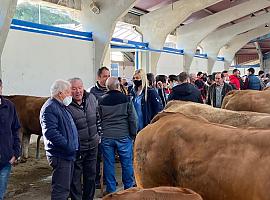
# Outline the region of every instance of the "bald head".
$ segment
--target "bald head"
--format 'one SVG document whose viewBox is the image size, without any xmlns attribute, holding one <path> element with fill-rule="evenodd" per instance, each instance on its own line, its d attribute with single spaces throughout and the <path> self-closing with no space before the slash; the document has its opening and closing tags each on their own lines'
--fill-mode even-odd
<svg viewBox="0 0 270 200">
<path fill-rule="evenodd" d="M 109 77 L 106 82 L 106 87 L 107 87 L 109 91 L 114 90 L 120 90 L 120 84 L 118 80 L 118 78 L 114 77 Z"/>
</svg>

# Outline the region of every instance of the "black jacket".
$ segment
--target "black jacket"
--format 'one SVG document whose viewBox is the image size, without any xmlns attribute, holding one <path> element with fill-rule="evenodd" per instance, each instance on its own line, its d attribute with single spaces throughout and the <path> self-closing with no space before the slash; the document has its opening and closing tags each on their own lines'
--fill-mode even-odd
<svg viewBox="0 0 270 200">
<path fill-rule="evenodd" d="M 118 139 L 129 136 L 133 139 L 136 135 L 137 131 L 137 119 L 136 112 L 134 108 L 133 104 L 129 97 L 125 95 L 121 91 L 113 90 L 108 92 L 100 99 L 98 109 L 102 124 L 102 133 L 103 131 L 102 137 L 107 138 Z"/>
<path fill-rule="evenodd" d="M 203 103 L 201 95 L 201 92 L 193 85 L 189 83 L 183 83 L 174 87 L 173 86 L 172 92 L 169 96 L 169 101 L 172 100 L 176 100 L 189 101 L 199 103 Z"/>
<path fill-rule="evenodd" d="M 97 81 L 95 85 L 96 86 L 94 86 L 90 89 L 90 93 L 92 93 L 98 100 L 107 92 L 107 88 L 106 87 L 102 87 Z"/>
<path fill-rule="evenodd" d="M 0 171 L 8 162 L 14 155 L 17 159 L 20 155 L 21 151 L 20 145 L 19 132 L 20 126 L 18 117 L 15 109 L 15 105 L 10 101 L 0 96 L 1 103 L 0 106 Z"/>
<path fill-rule="evenodd" d="M 80 151 L 84 151 L 92 149 L 98 146 L 99 138 L 100 138 L 98 134 L 97 127 L 97 101 L 94 95 L 90 93 L 90 94 L 85 91 L 84 94 L 83 101 L 81 106 L 79 105 L 74 101 L 69 105 L 67 109 L 71 114 L 78 131 L 78 133 L 80 144 Z"/>
<path fill-rule="evenodd" d="M 207 94 L 206 104 L 211 105 L 214 107 L 216 107 L 216 85 L 217 87 L 216 83 L 215 83 L 211 85 L 208 90 L 208 96 Z M 224 83 L 224 85 L 222 91 L 222 103 L 225 96 L 229 91 L 233 90 L 233 89 L 230 84 Z"/>
</svg>

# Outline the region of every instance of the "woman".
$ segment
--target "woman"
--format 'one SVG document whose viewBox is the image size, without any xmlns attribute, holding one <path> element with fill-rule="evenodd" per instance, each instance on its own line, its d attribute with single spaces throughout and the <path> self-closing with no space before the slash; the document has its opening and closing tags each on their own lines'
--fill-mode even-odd
<svg viewBox="0 0 270 200">
<path fill-rule="evenodd" d="M 155 115 L 163 109 L 162 103 L 160 98 L 155 89 L 151 88 L 148 87 L 148 82 L 146 76 L 146 75 L 142 69 L 138 69 L 140 70 L 136 70 L 133 76 L 133 88 L 131 92 L 132 99 L 138 118 L 138 131 L 139 131 L 149 124 Z"/>
</svg>

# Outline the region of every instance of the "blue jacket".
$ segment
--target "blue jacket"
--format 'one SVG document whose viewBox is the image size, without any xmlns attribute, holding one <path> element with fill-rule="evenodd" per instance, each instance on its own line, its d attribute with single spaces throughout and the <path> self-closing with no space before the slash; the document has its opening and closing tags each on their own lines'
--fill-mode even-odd
<svg viewBox="0 0 270 200">
<path fill-rule="evenodd" d="M 259 78 L 253 74 L 252 74 L 248 76 L 247 79 L 248 83 L 247 84 L 247 89 L 255 90 L 259 90 L 263 89 L 261 87 L 261 83 Z"/>
<path fill-rule="evenodd" d="M 155 89 L 151 88 L 148 88 L 147 91 L 147 100 L 145 100 L 145 90 L 143 90 L 142 95 L 142 110 L 144 127 L 148 125 L 154 117 L 159 112 L 163 110 L 163 107 L 162 102 L 158 94 Z M 136 92 L 133 87 L 130 95 L 132 96 L 133 103 L 136 96 Z"/>
<path fill-rule="evenodd" d="M 20 155 L 21 151 L 20 145 L 19 132 L 20 126 L 16 110 L 14 104 L 10 101 L 0 96 L 1 103 L 0 106 L 0 169 L 6 165 L 12 157 L 14 155 L 17 159 Z"/>
<path fill-rule="evenodd" d="M 42 107 L 40 113 L 40 122 L 44 139 L 44 143 L 47 156 L 59 157 L 63 159 L 70 160 L 75 160 L 76 151 L 77 151 L 79 147 L 78 143 L 78 135 L 76 127 L 71 115 L 67 110 L 65 106 L 57 100 L 53 98 L 49 98 Z"/>
</svg>

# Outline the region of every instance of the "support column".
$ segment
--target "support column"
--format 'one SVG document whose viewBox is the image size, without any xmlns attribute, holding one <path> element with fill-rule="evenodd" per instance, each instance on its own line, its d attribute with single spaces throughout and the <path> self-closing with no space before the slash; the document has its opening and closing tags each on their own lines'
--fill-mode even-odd
<svg viewBox="0 0 270 200">
<path fill-rule="evenodd" d="M 152 52 L 146 51 L 141 51 L 141 64 L 140 68 L 144 70 L 146 74 L 147 73 L 150 72 L 150 53 Z"/>
<path fill-rule="evenodd" d="M 2 78 L 2 73 L 1 62 L 2 54 L 6 40 L 10 27 L 11 22 L 16 10 L 17 0 L 1 0 L 0 5 L 0 78 Z"/>
<path fill-rule="evenodd" d="M 100 8 L 100 13 L 96 14 L 91 11 L 90 6 L 91 0 L 82 0 L 81 4 L 82 6 L 82 10 L 80 16 L 84 31 L 92 32 L 95 44 L 95 61 L 94 74 L 96 74 L 97 70 L 104 65 L 104 59 L 110 43 L 114 29 L 117 22 L 122 17 L 136 4 L 136 0 L 95 0 L 96 4 Z"/>
<path fill-rule="evenodd" d="M 193 13 L 210 6 L 222 0 L 197 0 L 192 2 L 189 0 L 182 0 L 174 3 L 172 10 L 172 5 L 169 5 L 157 10 L 151 12 L 141 17 L 141 29 L 143 33 L 144 37 L 144 42 L 149 42 L 150 47 L 156 49 L 162 49 L 164 45 L 167 35 L 171 33 L 175 28 L 189 17 Z M 161 56 L 157 54 L 156 58 L 153 61 L 152 66 L 156 68 L 158 59 Z"/>
<path fill-rule="evenodd" d="M 247 20 L 238 23 L 233 25 L 226 28 L 221 29 L 211 33 L 200 43 L 200 45 L 208 56 L 208 73 L 212 73 L 214 65 L 216 62 L 218 54 L 221 48 L 227 43 L 234 37 L 242 33 L 250 30 L 265 24 L 269 22 L 270 20 L 270 13 L 266 13 L 255 17 L 253 17 Z"/>
<path fill-rule="evenodd" d="M 264 69 L 263 54 L 260 46 L 258 42 L 254 42 L 254 44 L 256 48 L 259 58 L 260 64 L 260 69 L 263 70 L 264 70 Z"/>
<path fill-rule="evenodd" d="M 249 42 L 254 39 L 265 35 L 269 33 L 270 33 L 270 28 L 263 25 L 255 29 L 249 31 L 245 33 L 239 35 L 235 37 L 221 49 L 219 55 L 224 57 L 225 59 L 225 68 L 227 68 L 228 69 L 232 62 L 234 58 L 236 53 L 245 45 Z"/>
<path fill-rule="evenodd" d="M 270 2 L 265 0 L 250 0 L 248 1 L 224 10 L 217 13 L 201 19 L 194 22 L 181 27 L 177 29 L 177 36 L 178 34 L 177 43 L 177 47 L 185 50 L 184 62 L 185 70 L 189 72 L 189 69 L 196 51 L 196 49 L 200 42 L 209 34 L 215 30 L 222 25 L 230 22 L 250 14 L 251 13 L 259 10 L 266 7 L 270 6 Z M 203 52 L 206 53 L 208 52 Z"/>
</svg>

